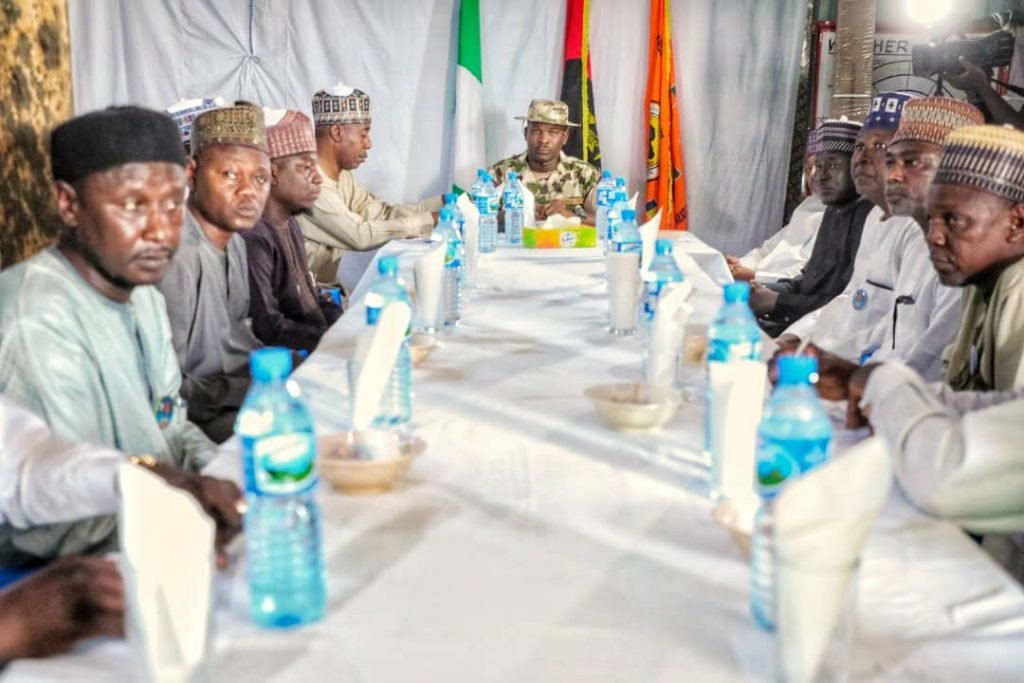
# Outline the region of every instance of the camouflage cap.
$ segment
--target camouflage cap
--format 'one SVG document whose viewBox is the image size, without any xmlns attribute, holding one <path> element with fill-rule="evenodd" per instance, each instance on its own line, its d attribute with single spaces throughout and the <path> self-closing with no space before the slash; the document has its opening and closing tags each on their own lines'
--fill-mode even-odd
<svg viewBox="0 0 1024 683">
<path fill-rule="evenodd" d="M 536 122 L 569 127 L 579 127 L 580 124 L 568 121 L 569 113 L 568 106 L 565 102 L 541 99 L 533 99 L 530 104 L 527 115 L 513 117 L 517 120 L 522 120 L 530 122 Z"/>
<path fill-rule="evenodd" d="M 220 144 L 251 147 L 268 153 L 267 137 L 262 108 L 246 102 L 237 102 L 232 106 L 212 109 L 197 116 L 192 125 L 191 144 L 193 156 L 198 156 L 203 149 Z"/>
</svg>

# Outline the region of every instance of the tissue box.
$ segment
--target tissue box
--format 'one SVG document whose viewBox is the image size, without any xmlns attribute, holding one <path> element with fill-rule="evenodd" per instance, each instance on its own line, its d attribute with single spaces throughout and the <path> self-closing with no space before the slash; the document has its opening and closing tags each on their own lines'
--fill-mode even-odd
<svg viewBox="0 0 1024 683">
<path fill-rule="evenodd" d="M 560 228 L 545 228 L 537 226 L 523 228 L 523 247 L 534 249 L 583 248 L 591 248 L 597 246 L 596 228 L 591 226 L 571 226 Z"/>
</svg>

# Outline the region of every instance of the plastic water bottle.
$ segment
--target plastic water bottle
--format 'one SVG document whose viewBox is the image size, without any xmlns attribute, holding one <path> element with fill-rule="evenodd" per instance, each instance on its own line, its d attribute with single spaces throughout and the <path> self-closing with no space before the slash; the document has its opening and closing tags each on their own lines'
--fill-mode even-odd
<svg viewBox="0 0 1024 683">
<path fill-rule="evenodd" d="M 320 510 L 315 495 L 318 480 L 316 468 L 316 443 L 311 415 L 294 382 L 286 381 L 292 369 L 291 352 L 286 349 L 269 347 L 253 351 L 250 358 L 252 383 L 238 415 L 236 430 L 241 444 L 248 511 L 244 519 L 251 615 L 261 627 L 286 628 L 318 621 L 324 614 L 326 598 Z"/>
<path fill-rule="evenodd" d="M 638 254 L 642 254 L 642 238 L 636 223 L 635 216 L 635 211 L 631 209 L 622 210 L 622 218 L 621 223 L 615 233 L 612 243 L 611 250 L 616 252 L 623 253 L 634 252 Z"/>
<path fill-rule="evenodd" d="M 409 348 L 411 329 L 411 323 L 400 347 L 396 361 L 381 401 L 380 412 L 373 422 L 374 426 L 391 429 L 404 433 L 411 429 L 412 419 L 412 366 Z M 412 312 L 412 303 L 408 291 L 407 283 L 399 277 L 399 265 L 397 256 L 385 256 L 378 260 L 378 277 L 369 288 L 364 300 L 368 325 L 375 325 L 386 307 L 393 302 L 402 302 L 408 305 Z M 452 216 L 449 210 L 449 223 Z"/>
<path fill-rule="evenodd" d="M 454 217 L 453 224 L 461 239 L 465 240 L 465 234 L 464 230 L 465 218 L 457 202 L 457 196 L 453 193 L 445 193 L 444 198 L 445 206 L 452 208 Z"/>
<path fill-rule="evenodd" d="M 724 285 L 723 289 L 724 301 L 708 329 L 707 355 L 708 373 L 705 396 L 705 454 L 709 457 L 713 457 L 711 444 L 714 404 L 713 406 L 710 376 L 711 363 L 727 363 L 738 360 L 760 360 L 762 351 L 762 334 L 749 305 L 750 285 L 746 282 L 735 282 Z"/>
<path fill-rule="evenodd" d="M 625 179 L 620 177 L 616 179 L 616 186 L 611 195 L 611 202 L 608 209 L 606 219 L 606 238 L 609 243 L 613 241 L 615 233 L 622 220 L 622 211 L 629 209 L 628 196 L 625 186 Z"/>
<path fill-rule="evenodd" d="M 480 215 L 479 220 L 479 236 L 478 249 L 480 253 L 492 253 L 496 250 L 498 230 L 497 217 L 497 193 L 490 175 L 484 172 L 479 188 L 479 194 L 475 196 L 475 202 Z"/>
<path fill-rule="evenodd" d="M 504 228 L 507 244 L 512 245 L 521 245 L 524 223 L 524 198 L 523 189 L 516 172 L 510 170 L 508 174 L 504 192 Z"/>
<path fill-rule="evenodd" d="M 439 214 L 438 224 L 435 230 L 435 236 L 446 240 L 446 250 L 444 262 L 443 287 L 444 326 L 448 328 L 456 327 L 461 323 L 462 293 L 465 274 L 465 251 L 463 241 L 453 226 L 453 216 L 448 207 L 443 207 Z"/>
<path fill-rule="evenodd" d="M 653 320 L 659 296 L 663 288 L 668 284 L 676 282 L 682 282 L 684 278 L 673 257 L 673 244 L 671 240 L 659 239 L 656 243 L 656 256 L 652 259 L 649 269 L 644 275 L 644 289 L 643 312 L 648 323 Z"/>
<path fill-rule="evenodd" d="M 775 629 L 775 562 L 773 502 L 785 482 L 827 461 L 832 432 L 831 423 L 812 384 L 817 374 L 817 359 L 810 356 L 781 356 L 778 362 L 778 383 L 766 407 L 758 430 L 757 481 L 762 503 L 755 520 L 751 557 L 751 583 L 750 602 L 752 614 L 758 626 L 769 631 Z"/>
<path fill-rule="evenodd" d="M 609 239 L 607 228 L 607 212 L 612 199 L 611 195 L 615 187 L 611 172 L 607 169 L 602 171 L 601 178 L 596 187 L 596 193 L 595 202 L 596 206 L 595 227 L 599 238 L 603 244 L 607 247 Z"/>
</svg>

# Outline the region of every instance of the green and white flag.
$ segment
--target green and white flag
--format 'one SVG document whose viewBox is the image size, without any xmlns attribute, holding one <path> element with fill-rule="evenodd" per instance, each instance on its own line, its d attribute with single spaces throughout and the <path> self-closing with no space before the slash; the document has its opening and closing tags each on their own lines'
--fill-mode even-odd
<svg viewBox="0 0 1024 683">
<path fill-rule="evenodd" d="M 453 184 L 456 192 L 470 191 L 475 180 L 477 170 L 486 166 L 480 28 L 480 0 L 461 0 L 459 12 L 458 47 L 458 59 L 456 75 L 456 93 L 453 143 Z"/>
</svg>

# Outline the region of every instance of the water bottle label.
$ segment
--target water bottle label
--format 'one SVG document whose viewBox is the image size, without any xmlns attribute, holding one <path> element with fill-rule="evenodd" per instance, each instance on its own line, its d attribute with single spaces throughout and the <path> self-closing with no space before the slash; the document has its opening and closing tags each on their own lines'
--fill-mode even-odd
<svg viewBox="0 0 1024 683">
<path fill-rule="evenodd" d="M 656 280 L 646 283 L 646 294 L 644 300 L 644 311 L 645 315 L 649 320 L 653 319 L 661 289 L 663 288 L 663 283 Z"/>
<path fill-rule="evenodd" d="M 761 356 L 760 342 L 744 341 L 731 341 L 710 339 L 708 343 L 707 360 L 714 362 L 729 362 L 735 360 L 759 360 Z"/>
<path fill-rule="evenodd" d="M 785 481 L 805 473 L 827 462 L 830 438 L 791 438 L 783 439 L 760 436 L 758 440 L 757 455 L 757 481 L 759 492 L 766 497 L 773 497 Z"/>
<path fill-rule="evenodd" d="M 611 192 L 609 188 L 603 188 L 599 186 L 596 192 L 596 206 L 607 206 L 610 201 L 610 196 Z"/>
<path fill-rule="evenodd" d="M 478 212 L 482 215 L 489 213 L 490 204 L 488 199 L 486 195 L 481 194 L 474 197 L 474 204 L 476 205 Z"/>
<path fill-rule="evenodd" d="M 385 302 L 383 297 L 379 292 L 369 291 L 364 298 L 364 303 L 366 310 L 367 324 L 372 326 L 376 324 L 382 312 Z"/>
<path fill-rule="evenodd" d="M 256 440 L 253 445 L 252 451 L 255 489 L 260 495 L 289 495 L 305 491 L 314 486 L 317 481 L 315 462 L 316 447 L 313 435 L 309 433 L 292 433 L 272 436 Z"/>
</svg>

